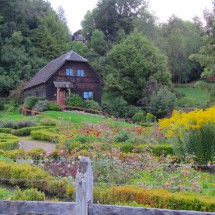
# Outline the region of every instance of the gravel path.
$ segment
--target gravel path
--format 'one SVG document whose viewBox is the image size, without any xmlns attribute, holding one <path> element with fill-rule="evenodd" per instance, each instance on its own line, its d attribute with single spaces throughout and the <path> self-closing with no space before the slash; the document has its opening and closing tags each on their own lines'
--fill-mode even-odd
<svg viewBox="0 0 215 215">
<path fill-rule="evenodd" d="M 33 140 L 20 140 L 19 143 L 20 147 L 19 145 L 19 148 L 23 148 L 26 151 L 28 151 L 33 148 L 41 148 L 49 152 L 51 152 L 55 149 L 56 145 L 52 143 L 39 141 Z"/>
</svg>

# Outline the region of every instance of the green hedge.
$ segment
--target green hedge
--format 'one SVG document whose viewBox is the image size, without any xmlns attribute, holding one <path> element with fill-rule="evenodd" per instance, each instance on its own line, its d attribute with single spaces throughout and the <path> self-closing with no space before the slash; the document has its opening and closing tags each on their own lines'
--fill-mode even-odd
<svg viewBox="0 0 215 215">
<path fill-rule="evenodd" d="M 13 200 L 20 201 L 45 201 L 45 195 L 44 193 L 37 190 L 38 189 L 29 188 L 31 189 L 21 190 L 21 189 L 17 187 L 15 193 L 12 197 L 11 199 Z"/>
<path fill-rule="evenodd" d="M 153 153 L 154 155 L 160 157 L 158 156 L 165 155 L 163 156 L 172 155 L 174 154 L 172 146 L 168 144 L 164 144 L 152 145 L 142 144 L 140 145 L 139 145 L 134 149 L 136 153 L 142 153 L 140 152 L 147 150 L 148 148 L 148 151 Z"/>
<path fill-rule="evenodd" d="M 0 133 L 11 133 L 12 129 L 13 128 L 0 128 Z"/>
<path fill-rule="evenodd" d="M 15 136 L 11 134 L 4 133 L 0 133 L 0 150 L 10 150 L 17 149 L 18 147 L 19 139 Z"/>
<path fill-rule="evenodd" d="M 212 198 L 206 197 L 197 197 L 195 194 L 187 196 L 187 195 L 180 193 L 171 193 L 164 189 L 158 190 L 149 190 L 141 188 L 128 187 L 114 187 L 107 189 L 98 188 L 94 188 L 94 202 L 102 204 L 116 204 L 120 202 L 124 203 L 135 202 L 142 205 L 148 205 L 153 208 L 159 208 L 177 210 L 187 210 L 198 211 L 215 212 L 215 199 L 211 197 Z"/>
<path fill-rule="evenodd" d="M 30 164 L 18 164 L 14 162 L 10 162 L 0 161 L 0 178 L 5 178 L 12 179 L 4 182 L 5 183 L 14 186 L 18 186 L 22 188 L 35 188 L 51 195 L 56 195 L 60 197 L 65 197 L 66 193 L 66 189 L 68 185 L 68 179 L 66 178 L 57 179 L 41 169 L 41 168 L 29 165 Z M 11 180 L 13 179 L 23 179 L 21 180 Z"/>
<path fill-rule="evenodd" d="M 30 127 L 27 127 L 15 130 L 12 130 L 11 133 L 17 136 L 27 136 L 31 134 L 31 131 L 46 129 L 53 128 L 53 126 L 34 126 Z"/>
<path fill-rule="evenodd" d="M 41 130 L 31 131 L 31 137 L 36 140 L 49 141 L 57 140 L 62 137 L 63 137 L 63 135 L 55 134 L 57 133 L 57 129 L 48 129 L 46 130 Z"/>
</svg>

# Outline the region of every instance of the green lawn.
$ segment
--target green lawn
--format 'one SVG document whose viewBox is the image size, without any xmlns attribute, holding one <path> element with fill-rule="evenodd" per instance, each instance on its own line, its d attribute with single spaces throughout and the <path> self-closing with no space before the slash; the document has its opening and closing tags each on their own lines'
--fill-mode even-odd
<svg viewBox="0 0 215 215">
<path fill-rule="evenodd" d="M 90 122 L 92 123 L 105 122 L 113 124 L 117 123 L 118 121 L 113 120 L 108 118 L 103 117 L 103 116 L 87 114 L 88 113 L 79 113 L 69 112 L 51 111 L 46 111 L 46 116 L 49 117 L 62 120 L 63 121 L 65 121 L 73 123 L 77 123 Z M 131 125 L 129 124 L 124 122 L 120 122 L 121 125 Z M 42 117 L 38 115 L 37 117 Z"/>
<path fill-rule="evenodd" d="M 209 95 L 208 91 L 204 89 L 190 88 L 175 88 L 176 91 L 180 92 L 185 94 L 185 97 L 188 97 L 197 103 L 199 103 L 201 105 L 207 104 L 206 103 L 209 98 Z"/>
<path fill-rule="evenodd" d="M 131 126 L 131 124 L 123 122 L 116 121 L 109 118 L 106 118 L 102 116 L 89 114 L 85 113 L 65 112 L 57 111 L 45 111 L 46 117 L 57 119 L 63 122 L 69 122 L 77 124 L 85 122 L 95 123 L 102 122 L 110 123 L 111 124 L 120 123 L 121 126 Z M 30 119 L 28 120 L 37 119 L 35 120 L 44 118 L 44 115 L 36 115 L 35 117 L 27 116 L 21 115 L 23 114 L 11 113 L 9 114 L 1 112 L 1 116 L 0 119 L 4 120 L 2 121 L 17 120 L 23 120 Z"/>
</svg>

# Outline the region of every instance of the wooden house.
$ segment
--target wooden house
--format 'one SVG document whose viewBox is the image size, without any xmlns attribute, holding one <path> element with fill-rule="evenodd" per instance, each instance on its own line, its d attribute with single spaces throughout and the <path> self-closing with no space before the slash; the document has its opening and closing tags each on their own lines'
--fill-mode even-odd
<svg viewBox="0 0 215 215">
<path fill-rule="evenodd" d="M 76 31 L 73 35 L 73 40 L 76 41 L 81 42 L 85 44 L 87 43 L 87 41 L 85 37 L 83 35 L 81 31 L 82 30 L 80 30 Z"/>
<path fill-rule="evenodd" d="M 83 99 L 92 99 L 101 104 L 101 95 L 102 81 L 100 77 L 87 61 L 87 60 L 75 52 L 71 51 L 67 53 L 50 62 L 44 67 L 28 82 L 26 84 L 24 88 L 24 98 L 27 98 L 28 96 L 41 97 L 45 97 L 47 100 L 54 101 L 61 105 L 65 105 L 66 98 L 66 94 L 73 93 L 79 94 Z"/>
</svg>

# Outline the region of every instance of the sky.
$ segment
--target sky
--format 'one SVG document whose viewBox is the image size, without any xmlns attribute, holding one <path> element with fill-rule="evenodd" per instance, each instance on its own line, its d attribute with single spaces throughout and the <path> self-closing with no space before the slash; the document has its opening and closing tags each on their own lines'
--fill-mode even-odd
<svg viewBox="0 0 215 215">
<path fill-rule="evenodd" d="M 198 16 L 202 19 L 203 10 L 207 8 L 207 9 L 212 10 L 212 1 L 215 1 L 215 0 L 149 0 L 149 10 L 158 17 L 160 22 L 166 22 L 171 15 L 175 15 L 180 18 L 191 21 L 193 17 Z M 69 27 L 72 33 L 82 28 L 80 24 L 88 10 L 92 10 L 96 6 L 97 0 L 48 0 L 51 4 L 52 8 L 56 10 L 60 5 L 64 8 L 67 21 Z"/>
</svg>

